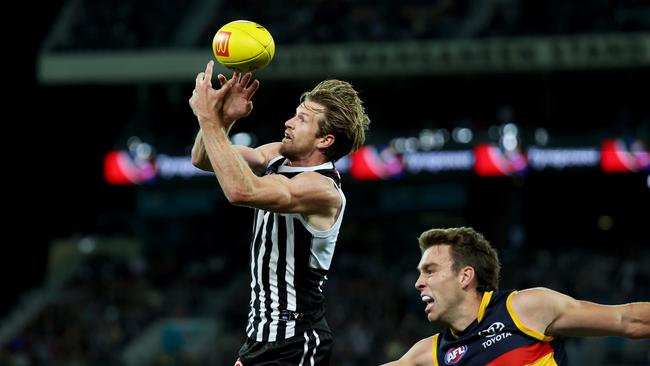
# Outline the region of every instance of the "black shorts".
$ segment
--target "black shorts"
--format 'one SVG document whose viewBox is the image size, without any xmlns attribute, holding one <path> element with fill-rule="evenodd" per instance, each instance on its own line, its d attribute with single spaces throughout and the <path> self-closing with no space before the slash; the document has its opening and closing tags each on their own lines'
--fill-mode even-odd
<svg viewBox="0 0 650 366">
<path fill-rule="evenodd" d="M 312 329 L 306 331 L 301 334 L 284 340 L 272 342 L 258 342 L 249 338 L 246 341 L 239 351 L 238 365 L 247 366 L 275 365 L 286 366 L 329 366 L 332 349 L 333 341 L 331 334 L 327 332 Z"/>
</svg>

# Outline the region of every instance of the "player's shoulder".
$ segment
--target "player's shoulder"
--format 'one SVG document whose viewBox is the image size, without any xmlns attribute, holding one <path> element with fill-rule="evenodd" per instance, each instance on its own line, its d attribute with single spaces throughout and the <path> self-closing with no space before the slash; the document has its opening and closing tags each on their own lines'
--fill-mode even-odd
<svg viewBox="0 0 650 366">
<path fill-rule="evenodd" d="M 413 347 L 414 348 L 419 351 L 422 351 L 417 353 L 422 353 L 426 352 L 427 354 L 431 354 L 431 352 L 434 346 L 434 342 L 437 338 L 439 334 L 436 334 L 422 339 L 416 343 Z"/>
<path fill-rule="evenodd" d="M 258 151 L 264 155 L 267 159 L 269 161 L 273 158 L 280 156 L 280 151 L 281 143 L 279 142 L 271 142 L 273 143 L 269 143 L 261 145 L 255 148 Z"/>
<path fill-rule="evenodd" d="M 513 291 L 512 296 L 512 301 L 521 302 L 536 302 L 545 298 L 557 292 L 548 288 L 542 287 L 535 287 L 533 288 L 529 288 L 516 291 Z"/>
<path fill-rule="evenodd" d="M 535 312 L 540 308 L 546 307 L 548 302 L 555 298 L 559 293 L 548 288 L 542 287 L 537 287 L 533 288 L 528 288 L 513 292 L 509 300 L 510 302 L 510 306 L 518 313 L 523 315 L 524 313 Z"/>
<path fill-rule="evenodd" d="M 436 334 L 429 337 L 422 339 L 414 344 L 407 352 L 402 359 L 404 365 L 423 366 L 428 366 L 433 365 L 433 351 L 435 346 L 437 346 L 433 343 L 437 340 L 438 334 Z"/>
</svg>

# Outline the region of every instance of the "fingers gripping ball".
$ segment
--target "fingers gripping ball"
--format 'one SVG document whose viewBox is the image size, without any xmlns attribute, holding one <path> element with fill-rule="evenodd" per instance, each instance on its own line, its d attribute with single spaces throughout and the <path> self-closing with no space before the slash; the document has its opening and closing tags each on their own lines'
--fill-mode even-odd
<svg viewBox="0 0 650 366">
<path fill-rule="evenodd" d="M 221 27 L 213 38 L 212 47 L 217 60 L 219 62 L 227 68 L 244 72 L 254 71 L 262 68 L 268 65 L 274 57 L 275 50 L 275 46 L 273 38 L 269 31 L 262 26 L 254 22 L 243 20 L 236 20 L 228 23 Z"/>
</svg>

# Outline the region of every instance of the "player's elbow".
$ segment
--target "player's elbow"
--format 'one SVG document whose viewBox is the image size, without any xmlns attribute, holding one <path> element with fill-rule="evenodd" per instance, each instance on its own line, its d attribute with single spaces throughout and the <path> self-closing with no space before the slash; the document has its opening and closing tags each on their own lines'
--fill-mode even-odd
<svg viewBox="0 0 650 366">
<path fill-rule="evenodd" d="M 212 166 L 209 160 L 199 154 L 196 154 L 193 150 L 192 152 L 191 161 L 193 166 L 199 169 L 206 171 L 213 171 Z"/>
<path fill-rule="evenodd" d="M 227 199 L 231 204 L 239 206 L 244 206 L 250 204 L 252 201 L 252 195 L 249 191 L 239 188 L 233 188 L 229 189 L 224 189 L 224 193 Z"/>
<path fill-rule="evenodd" d="M 201 160 L 193 148 L 191 158 L 192 165 L 196 167 L 196 168 L 200 168 Z"/>
<path fill-rule="evenodd" d="M 650 303 L 632 303 L 627 306 L 628 312 L 623 315 L 621 320 L 624 336 L 633 339 L 650 339 Z"/>
<path fill-rule="evenodd" d="M 646 326 L 644 327 L 630 327 L 624 331 L 624 337 L 632 339 L 650 339 L 650 327 Z"/>
<path fill-rule="evenodd" d="M 623 333 L 625 337 L 632 339 L 650 339 L 650 320 L 647 319 L 643 321 L 637 318 L 638 321 L 630 322 L 624 325 L 624 331 Z"/>
</svg>

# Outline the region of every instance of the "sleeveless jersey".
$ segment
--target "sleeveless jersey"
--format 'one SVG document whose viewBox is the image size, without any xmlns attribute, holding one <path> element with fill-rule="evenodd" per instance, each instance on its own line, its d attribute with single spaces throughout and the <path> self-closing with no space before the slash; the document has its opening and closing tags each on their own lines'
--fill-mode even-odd
<svg viewBox="0 0 650 366">
<path fill-rule="evenodd" d="M 251 288 L 250 311 L 248 315 L 247 335 L 250 339 L 260 342 L 273 342 L 300 335 L 310 328 L 329 332 L 329 328 L 324 318 L 324 298 L 322 287 L 326 280 L 333 255 L 346 203 L 345 197 L 340 188 L 340 177 L 332 162 L 312 167 L 294 167 L 286 165 L 286 158 L 280 156 L 270 162 L 264 175 L 281 174 L 290 178 L 304 171 L 315 171 L 331 179 L 333 184 L 340 193 L 342 206 L 334 225 L 326 231 L 320 231 L 310 227 L 301 214 L 277 213 L 255 208 L 252 241 L 250 249 Z"/>
<path fill-rule="evenodd" d="M 564 366 L 568 364 L 562 340 L 547 336 L 525 326 L 521 322 L 510 304 L 510 300 L 517 291 L 506 291 L 502 292 L 488 292 L 484 293 L 477 317 L 462 333 L 456 335 L 449 327 L 433 337 L 432 352 L 434 366 L 445 365 L 453 365 L 520 366 L 526 365 L 535 366 Z"/>
</svg>

